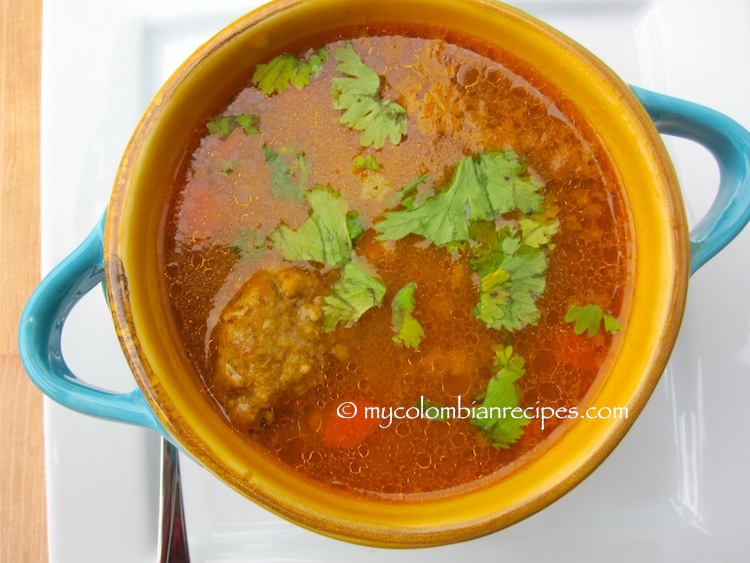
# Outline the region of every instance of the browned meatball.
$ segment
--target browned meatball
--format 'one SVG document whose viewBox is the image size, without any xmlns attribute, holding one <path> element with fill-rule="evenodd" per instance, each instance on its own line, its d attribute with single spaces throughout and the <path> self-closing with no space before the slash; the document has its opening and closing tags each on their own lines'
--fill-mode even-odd
<svg viewBox="0 0 750 563">
<path fill-rule="evenodd" d="M 254 274 L 225 309 L 214 332 L 214 340 L 216 345 L 214 379 L 218 398 L 235 427 L 245 430 L 272 421 L 274 407 L 289 397 L 296 395 L 320 383 L 323 377 L 322 368 L 326 336 L 321 327 L 321 281 L 317 274 L 296 268 L 288 268 L 275 271 L 260 271 Z"/>
</svg>

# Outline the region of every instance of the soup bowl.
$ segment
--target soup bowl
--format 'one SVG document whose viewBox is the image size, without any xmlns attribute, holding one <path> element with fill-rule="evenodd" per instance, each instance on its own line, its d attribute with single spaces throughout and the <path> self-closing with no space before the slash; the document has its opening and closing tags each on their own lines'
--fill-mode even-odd
<svg viewBox="0 0 750 563">
<path fill-rule="evenodd" d="M 676 339 L 684 307 L 689 276 L 732 240 L 750 219 L 750 134 L 734 121 L 707 108 L 626 85 L 598 59 L 564 35 L 520 11 L 492 1 L 364 0 L 282 0 L 270 3 L 236 21 L 207 42 L 176 71 L 149 105 L 123 156 L 106 216 L 77 250 L 44 279 L 26 305 L 18 336 L 24 365 L 32 380 L 51 398 L 81 413 L 148 427 L 172 441 L 220 479 L 250 499 L 293 522 L 332 537 L 370 545 L 401 547 L 437 545 L 478 537 L 511 525 L 555 501 L 592 472 L 617 445 L 646 403 L 663 370 Z M 434 27 L 467 35 L 512 54 L 540 74 L 585 117 L 606 149 L 624 188 L 632 218 L 634 255 L 633 292 L 618 350 L 585 399 L 586 405 L 608 405 L 626 409 L 628 417 L 592 421 L 570 420 L 502 477 L 462 493 L 436 497 L 416 503 L 385 502 L 346 494 L 308 481 L 270 461 L 228 424 L 197 377 L 186 377 L 193 369 L 178 336 L 160 278 L 160 243 L 164 228 L 164 199 L 200 119 L 256 65 L 281 52 L 297 50 L 342 29 L 366 28 L 374 32 L 396 22 Z M 118 394 L 94 388 L 76 378 L 64 362 L 60 341 L 66 316 L 85 293 L 103 282 L 106 287 L 115 327 L 138 386 L 132 393 Z M 716 158 L 722 175 L 718 193 L 707 215 L 692 231 L 688 231 L 678 183 L 660 134 L 683 136 L 706 146 Z"/>
</svg>

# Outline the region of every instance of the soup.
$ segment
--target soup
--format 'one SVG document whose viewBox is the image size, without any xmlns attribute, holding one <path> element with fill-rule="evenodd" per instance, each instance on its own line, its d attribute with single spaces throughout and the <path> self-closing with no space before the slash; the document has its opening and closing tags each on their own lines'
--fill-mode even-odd
<svg viewBox="0 0 750 563">
<path fill-rule="evenodd" d="M 615 351 L 628 311 L 633 258 L 629 212 L 608 156 L 574 106 L 515 58 L 466 38 L 436 29 L 380 29 L 377 34 L 343 33 L 304 51 L 284 53 L 250 70 L 245 83 L 222 99 L 186 151 L 186 165 L 168 203 L 163 241 L 163 282 L 181 338 L 199 377 L 232 427 L 282 466 L 312 481 L 355 495 L 402 501 L 456 493 L 497 478 L 534 453 L 579 409 Z"/>
</svg>

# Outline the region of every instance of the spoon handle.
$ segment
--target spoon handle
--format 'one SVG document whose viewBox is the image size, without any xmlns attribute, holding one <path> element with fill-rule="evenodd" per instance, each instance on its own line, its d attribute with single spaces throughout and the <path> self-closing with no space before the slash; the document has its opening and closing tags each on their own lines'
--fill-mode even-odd
<svg viewBox="0 0 750 563">
<path fill-rule="evenodd" d="M 161 505 L 159 539 L 159 563 L 186 563 L 190 562 L 184 513 L 178 451 L 176 447 L 166 439 L 162 439 L 161 488 Z"/>
</svg>

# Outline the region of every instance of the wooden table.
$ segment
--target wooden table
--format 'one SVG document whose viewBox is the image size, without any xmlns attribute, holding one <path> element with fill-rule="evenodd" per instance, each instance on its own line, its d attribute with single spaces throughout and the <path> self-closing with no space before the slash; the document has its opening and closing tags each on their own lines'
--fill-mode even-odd
<svg viewBox="0 0 750 563">
<path fill-rule="evenodd" d="M 16 342 L 18 322 L 24 303 L 39 280 L 39 108 L 40 88 L 41 0 L 0 0 L 0 422 L 0 562 L 24 563 L 48 560 L 47 551 L 42 408 L 42 395 L 27 378 L 21 366 Z"/>
</svg>

